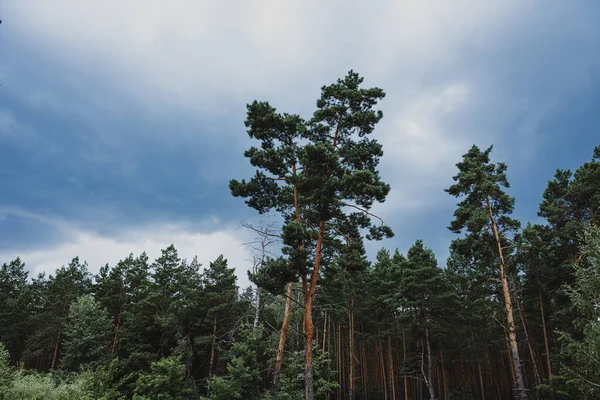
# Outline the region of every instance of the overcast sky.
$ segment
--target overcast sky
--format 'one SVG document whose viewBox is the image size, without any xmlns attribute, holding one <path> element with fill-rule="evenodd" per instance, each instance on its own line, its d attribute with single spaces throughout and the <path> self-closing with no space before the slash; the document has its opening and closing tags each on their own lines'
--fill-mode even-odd
<svg viewBox="0 0 600 400">
<path fill-rule="evenodd" d="M 556 168 L 575 168 L 591 158 L 593 147 L 600 142 L 600 4 L 596 1 L 409 1 L 300 1 L 22 0 L 5 0 L 0 6 L 0 263 L 20 255 L 32 272 L 53 271 L 76 256 L 88 261 L 91 271 L 146 250 L 152 260 L 172 242 L 186 259 L 195 256 L 205 265 L 222 253 L 237 270 L 244 287 L 249 253 L 243 245 L 253 236 L 239 226 L 241 221 L 256 221 L 256 215 L 228 192 L 229 179 L 249 177 L 252 172 L 242 153 L 249 144 L 244 125 L 245 105 L 255 99 L 268 101 L 280 111 L 311 116 L 322 85 L 331 83 L 353 69 L 365 77 L 365 86 L 379 86 L 388 94 L 380 104 L 385 116 L 373 135 L 385 145 L 381 176 L 393 186 L 387 202 L 375 209 L 397 233 L 395 238 L 367 246 L 371 255 L 381 246 L 405 252 L 416 239 L 423 239 L 444 266 L 451 234 L 447 229 L 456 201 L 442 190 L 452 182 L 456 164 L 471 145 L 494 146 L 493 160 L 507 162 L 512 194 L 517 198 L 516 217 L 522 221 L 535 220 L 541 194 Z"/>
</svg>

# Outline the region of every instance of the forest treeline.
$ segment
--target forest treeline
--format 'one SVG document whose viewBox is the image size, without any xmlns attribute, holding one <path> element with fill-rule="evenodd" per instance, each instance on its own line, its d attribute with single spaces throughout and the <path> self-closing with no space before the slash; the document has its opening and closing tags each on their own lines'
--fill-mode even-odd
<svg viewBox="0 0 600 400">
<path fill-rule="evenodd" d="M 143 254 L 127 256 L 116 265 L 102 267 L 94 276 L 78 257 L 52 274 L 30 278 L 21 258 L 3 264 L 0 276 L 0 399 L 211 399 L 215 400 L 304 399 L 464 399 L 600 399 L 600 146 L 590 149 L 593 157 L 573 172 L 558 169 L 542 194 L 538 215 L 544 223 L 523 225 L 511 216 L 516 200 L 508 193 L 507 164 L 492 160 L 492 148 L 471 147 L 457 163 L 453 184 L 444 190 L 458 201 L 454 215 L 448 217 L 449 229 L 456 234 L 448 259 L 440 262 L 421 239 L 404 254 L 382 248 L 371 262 L 365 254 L 364 241 L 393 237 L 393 233 L 371 209 L 376 202 L 384 202 L 390 189 L 376 170 L 384 149 L 371 135 L 383 115 L 375 106 L 385 95 L 380 88 L 362 88 L 363 78 L 351 70 L 345 77 L 322 89 L 313 116 L 307 120 L 295 114 L 280 113 L 268 103 L 255 101 L 247 106 L 247 134 L 258 144 L 244 152 L 255 172 L 249 180 L 231 180 L 230 191 L 258 213 L 274 216 L 279 225 L 246 226 L 256 234 L 254 265 L 248 276 L 257 285 L 240 291 L 234 269 L 223 255 L 206 266 L 180 258 L 174 245 L 167 247 L 155 261 Z"/>
</svg>

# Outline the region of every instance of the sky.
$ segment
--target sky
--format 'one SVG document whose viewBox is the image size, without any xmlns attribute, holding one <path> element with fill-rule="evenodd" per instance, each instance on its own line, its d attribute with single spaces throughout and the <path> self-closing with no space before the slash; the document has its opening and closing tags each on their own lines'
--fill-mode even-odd
<svg viewBox="0 0 600 400">
<path fill-rule="evenodd" d="M 496 1 L 438 0 L 304 1 L 96 0 L 2 0 L 0 8 L 0 263 L 20 256 L 34 276 L 41 272 L 51 273 L 78 255 L 93 271 L 145 250 L 152 260 L 172 242 L 183 259 L 197 257 L 205 266 L 222 253 L 236 269 L 241 287 L 246 285 L 253 235 L 241 223 L 261 224 L 261 218 L 228 191 L 229 179 L 249 178 L 253 172 L 242 152 L 251 145 L 244 124 L 246 104 L 255 100 L 268 101 L 280 111 L 310 117 L 322 86 L 341 78 L 351 69 L 363 75 L 365 87 L 380 86 L 387 94 L 379 105 L 385 116 L 373 134 L 384 146 L 380 175 L 393 187 L 386 202 L 373 208 L 395 232 L 395 238 L 366 245 L 371 258 L 381 246 L 405 252 L 418 239 L 423 239 L 444 266 L 453 234 L 447 229 L 457 200 L 445 193 L 463 153 L 474 143 L 483 148 L 493 144 L 492 159 L 507 162 L 510 194 L 516 197 L 516 219 L 539 222 L 536 212 L 543 190 L 557 168 L 574 169 L 591 158 L 594 146 L 600 142 L 600 4 L 595 1 Z"/>
</svg>

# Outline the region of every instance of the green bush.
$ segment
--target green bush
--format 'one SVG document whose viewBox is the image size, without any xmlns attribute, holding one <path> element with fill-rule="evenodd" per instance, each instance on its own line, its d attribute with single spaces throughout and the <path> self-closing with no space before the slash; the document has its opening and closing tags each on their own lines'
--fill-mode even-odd
<svg viewBox="0 0 600 400">
<path fill-rule="evenodd" d="M 72 381 L 65 381 L 51 374 L 42 375 L 37 373 L 29 374 L 22 371 L 17 371 L 14 375 L 12 383 L 5 393 L 6 399 L 21 400 L 96 400 L 87 390 L 87 381 L 89 377 L 86 373 L 75 377 Z"/>
</svg>

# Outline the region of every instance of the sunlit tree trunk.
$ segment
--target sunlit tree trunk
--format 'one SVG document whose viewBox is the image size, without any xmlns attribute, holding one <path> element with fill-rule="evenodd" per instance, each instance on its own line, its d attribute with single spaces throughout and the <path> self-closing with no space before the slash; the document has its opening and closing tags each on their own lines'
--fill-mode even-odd
<svg viewBox="0 0 600 400">
<path fill-rule="evenodd" d="M 305 396 L 306 400 L 314 400 L 314 389 L 312 365 L 313 349 L 314 325 L 312 319 L 312 312 L 314 299 L 321 263 L 322 250 L 325 233 L 325 221 L 321 221 L 319 225 L 319 230 L 315 254 L 315 259 L 310 282 L 310 286 L 306 287 L 306 284 L 303 284 L 304 294 L 304 322 L 305 348 Z"/>
<path fill-rule="evenodd" d="M 294 282 L 289 282 L 287 289 L 286 301 L 284 313 L 284 317 L 280 334 L 279 342 L 276 354 L 276 360 L 275 367 L 273 375 L 273 381 L 271 389 L 271 394 L 275 395 L 277 391 L 283 358 L 285 346 L 289 324 L 291 312 L 291 303 L 293 292 Z"/>
<path fill-rule="evenodd" d="M 527 399 L 527 396 L 522 371 L 514 321 L 512 304 L 508 281 L 505 269 L 505 264 L 501 241 L 489 198 L 487 198 L 487 206 L 489 215 L 500 261 L 500 277 L 505 303 L 508 327 L 508 336 L 514 371 L 515 375 L 516 391 L 516 397 L 520 399 Z"/>
</svg>

